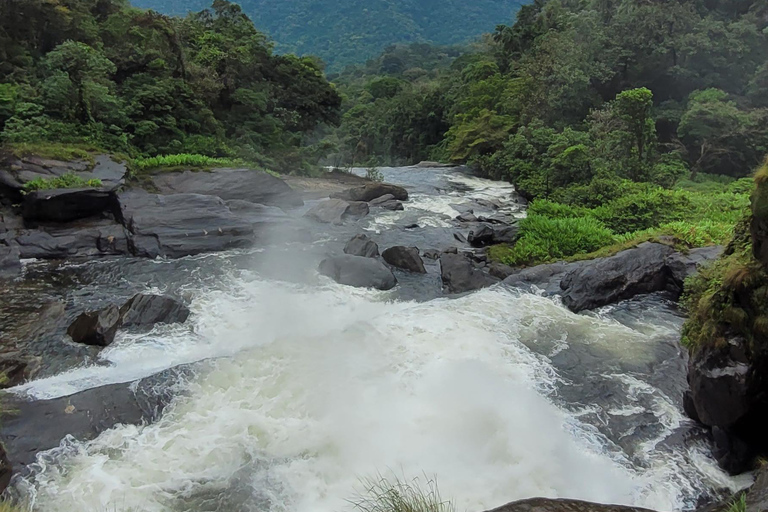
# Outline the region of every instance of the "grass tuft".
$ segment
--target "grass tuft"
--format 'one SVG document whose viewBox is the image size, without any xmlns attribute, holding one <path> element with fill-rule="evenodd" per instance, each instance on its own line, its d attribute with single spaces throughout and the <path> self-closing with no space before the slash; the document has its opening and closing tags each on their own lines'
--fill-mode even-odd
<svg viewBox="0 0 768 512">
<path fill-rule="evenodd" d="M 375 478 L 361 480 L 362 491 L 357 495 L 348 501 L 358 510 L 362 512 L 455 512 L 455 507 L 453 503 L 445 500 L 441 497 L 436 480 L 425 477 L 425 482 L 423 486 L 418 477 L 408 481 L 394 475 L 387 477 L 378 474 Z"/>
<path fill-rule="evenodd" d="M 94 179 L 86 180 L 75 173 L 70 172 L 55 178 L 37 178 L 28 182 L 24 186 L 24 193 L 40 190 L 79 188 L 98 188 L 102 186 L 102 181 L 98 179 Z"/>
<path fill-rule="evenodd" d="M 739 496 L 734 498 L 731 502 L 728 507 L 727 512 L 746 512 L 747 505 L 746 501 L 747 495 L 743 491 Z"/>
</svg>

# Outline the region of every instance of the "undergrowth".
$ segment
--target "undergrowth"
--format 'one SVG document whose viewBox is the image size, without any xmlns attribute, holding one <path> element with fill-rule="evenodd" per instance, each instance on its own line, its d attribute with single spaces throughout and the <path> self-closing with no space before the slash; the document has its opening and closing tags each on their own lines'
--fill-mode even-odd
<svg viewBox="0 0 768 512">
<path fill-rule="evenodd" d="M 36 178 L 26 183 L 23 188 L 25 193 L 41 190 L 58 189 L 81 188 L 98 188 L 102 186 L 102 181 L 99 179 L 91 179 L 87 180 L 73 172 L 68 172 L 58 177 L 52 178 Z"/>
<path fill-rule="evenodd" d="M 133 165 L 137 171 L 142 171 L 164 169 L 173 169 L 190 168 L 209 169 L 219 167 L 245 167 L 258 169 L 277 177 L 279 173 L 256 166 L 240 159 L 224 158 L 216 158 L 203 155 L 186 153 L 184 154 L 164 155 L 152 157 L 140 157 L 133 160 Z"/>
</svg>

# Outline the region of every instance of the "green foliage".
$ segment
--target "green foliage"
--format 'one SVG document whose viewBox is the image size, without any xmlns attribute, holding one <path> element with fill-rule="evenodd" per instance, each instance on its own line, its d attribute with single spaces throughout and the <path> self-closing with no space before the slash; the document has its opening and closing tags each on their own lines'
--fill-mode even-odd
<svg viewBox="0 0 768 512">
<path fill-rule="evenodd" d="M 747 508 L 747 503 L 746 499 L 747 495 L 746 492 L 742 492 L 730 502 L 726 512 L 746 512 Z"/>
<path fill-rule="evenodd" d="M 366 169 L 366 174 L 365 179 L 376 182 L 384 182 L 384 177 L 381 171 L 374 167 Z"/>
<path fill-rule="evenodd" d="M 214 158 L 203 155 L 195 154 L 176 154 L 174 155 L 165 155 L 145 158 L 143 157 L 135 159 L 134 164 L 138 170 L 143 170 L 165 168 L 191 167 L 200 168 L 227 167 L 240 166 L 244 164 L 241 160 L 222 158 Z"/>
<path fill-rule="evenodd" d="M 24 192 L 27 193 L 39 190 L 59 189 L 80 188 L 98 188 L 102 186 L 101 180 L 97 179 L 91 179 L 87 180 L 73 172 L 69 172 L 55 178 L 36 178 L 24 184 Z"/>
<path fill-rule="evenodd" d="M 686 211 L 690 210 L 690 200 L 684 192 L 656 189 L 651 191 L 625 195 L 593 210 L 592 215 L 603 222 L 610 229 L 616 233 L 620 234 L 643 230 L 678 220 L 682 220 Z"/>
<path fill-rule="evenodd" d="M 511 266 L 525 266 L 533 264 L 554 261 L 578 254 L 590 253 L 604 246 L 609 245 L 615 242 L 615 235 L 596 219 L 589 217 L 550 218 L 540 215 L 532 215 L 520 221 L 520 237 L 517 243 L 512 247 L 498 246 L 491 248 L 490 254 L 492 258 Z"/>
<path fill-rule="evenodd" d="M 362 492 L 348 501 L 356 509 L 362 512 L 455 512 L 455 507 L 452 502 L 442 499 L 436 481 L 432 479 L 427 479 L 425 488 L 417 477 L 409 482 L 399 478 L 395 475 L 388 478 L 380 475 L 375 478 L 361 480 Z"/>
</svg>

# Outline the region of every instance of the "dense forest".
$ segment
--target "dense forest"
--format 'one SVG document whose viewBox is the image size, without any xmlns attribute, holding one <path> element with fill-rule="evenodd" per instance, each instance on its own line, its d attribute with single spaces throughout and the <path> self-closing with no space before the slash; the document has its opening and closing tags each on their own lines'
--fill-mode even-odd
<svg viewBox="0 0 768 512">
<path fill-rule="evenodd" d="M 440 50 L 392 48 L 376 61 L 349 69 L 335 78 L 345 97 L 342 127 L 331 137 L 340 149 L 338 162 L 412 162 L 428 159 L 468 163 L 483 176 L 511 181 L 533 204 L 515 249 L 495 249 L 496 257 L 516 266 L 587 253 L 607 245 L 667 234 L 694 244 L 723 242 L 747 207 L 750 182 L 734 180 L 751 174 L 768 151 L 768 4 L 758 0 L 677 0 L 669 2 L 637 2 L 633 0 L 538 0 L 521 8 L 513 25 L 502 25 L 467 52 L 426 72 L 420 62 L 433 60 Z"/>
<path fill-rule="evenodd" d="M 302 146 L 305 135 L 321 124 L 336 124 L 339 117 L 340 96 L 326 79 L 315 59 L 275 54 L 266 36 L 257 30 L 238 5 L 222 0 L 216 0 L 211 8 L 179 19 L 132 7 L 122 0 L 1 0 L 0 5 L 0 142 L 7 144 L 51 142 L 90 145 L 132 156 L 189 153 L 218 157 L 238 157 L 286 172 L 299 170 L 318 148 Z"/>
<path fill-rule="evenodd" d="M 492 31 L 498 23 L 511 19 L 524 0 L 475 0 L 471 2 L 452 0 L 298 0 L 286 1 L 264 0 L 241 0 L 240 4 L 258 27 L 276 41 L 278 52 L 320 56 L 326 63 L 329 71 L 340 71 L 345 65 L 361 62 L 376 55 L 390 44 L 414 42 L 431 42 L 442 46 L 469 42 L 484 32 Z M 135 0 L 134 5 L 169 14 L 183 15 L 192 10 L 200 10 L 208 6 L 210 0 Z"/>
</svg>

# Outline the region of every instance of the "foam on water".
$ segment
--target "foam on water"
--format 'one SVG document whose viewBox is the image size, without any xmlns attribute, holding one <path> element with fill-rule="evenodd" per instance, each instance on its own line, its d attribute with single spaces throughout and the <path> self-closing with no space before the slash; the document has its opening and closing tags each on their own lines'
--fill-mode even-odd
<svg viewBox="0 0 768 512">
<path fill-rule="evenodd" d="M 200 291 L 193 305 L 193 330 L 165 329 L 140 338 L 124 339 L 106 356 L 114 367 L 90 375 L 89 384 L 154 358 L 157 365 L 198 357 L 220 357 L 188 383 L 188 388 L 155 425 L 117 427 L 86 443 L 69 442 L 29 480 L 27 490 L 37 510 L 63 512 L 90 510 L 195 511 L 334 511 L 351 509 L 346 501 L 359 489 L 358 479 L 392 471 L 407 479 L 422 475 L 437 476 L 443 496 L 455 499 L 458 510 L 481 511 L 513 500 L 534 496 L 567 497 L 672 510 L 681 508 L 683 490 L 700 484 L 704 472 L 679 457 L 660 458 L 644 469 L 635 469 L 594 430 L 548 400 L 559 378 L 548 359 L 530 350 L 522 341 L 534 342 L 551 321 L 581 332 L 594 332 L 594 340 L 610 338 L 621 347 L 632 345 L 641 353 L 643 335 L 607 319 L 572 314 L 550 299 L 492 288 L 458 300 L 437 299 L 427 303 L 382 302 L 386 295 L 328 284 L 320 288 L 301 288 L 250 278 L 237 278 L 223 291 Z M 50 395 L 51 381 L 37 381 L 25 389 L 36 396 Z M 720 474 L 703 460 L 701 465 L 716 477 Z"/>
</svg>

